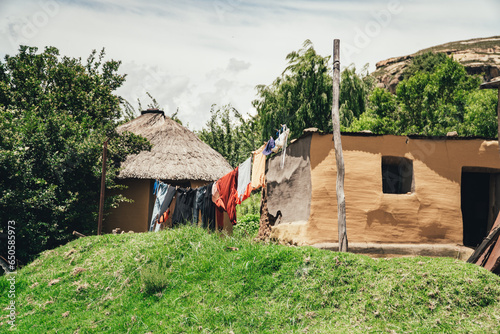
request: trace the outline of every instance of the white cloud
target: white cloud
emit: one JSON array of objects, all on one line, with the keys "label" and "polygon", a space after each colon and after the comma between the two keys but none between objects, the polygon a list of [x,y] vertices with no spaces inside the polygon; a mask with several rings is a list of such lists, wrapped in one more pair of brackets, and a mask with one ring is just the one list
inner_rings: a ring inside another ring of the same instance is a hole
[{"label": "white cloud", "polygon": [[246,62],[242,60],[234,59],[236,58],[231,58],[227,67],[227,70],[230,71],[234,72],[238,72],[249,69],[251,65],[249,62]]},{"label": "white cloud", "polygon": [[0,1],[0,54],[15,54],[20,43],[41,47],[52,45],[58,47],[63,55],[86,58],[93,49],[106,48],[108,57],[124,61],[120,71],[128,73],[127,82],[117,91],[134,105],[139,96],[144,106],[149,102],[144,92],[149,91],[170,114],[179,108],[179,117],[197,130],[208,120],[211,103],[220,105],[230,103],[243,113],[252,112],[251,102],[255,97],[255,85],[269,84],[286,68],[285,57],[290,51],[299,49],[305,39],[311,39],[319,55],[331,55],[333,38],[341,38],[341,63],[343,67],[355,62],[358,69],[368,62],[372,71],[376,62],[394,56],[405,55],[426,47],[455,40],[496,35],[500,29],[500,24],[496,16],[500,11],[500,4],[493,0],[426,1],[382,0],[333,1],[321,0],[312,1],[294,0],[285,2],[271,1],[216,0],[210,1],[194,0],[180,1],[98,0],[26,0],[22,2],[14,0]]}]

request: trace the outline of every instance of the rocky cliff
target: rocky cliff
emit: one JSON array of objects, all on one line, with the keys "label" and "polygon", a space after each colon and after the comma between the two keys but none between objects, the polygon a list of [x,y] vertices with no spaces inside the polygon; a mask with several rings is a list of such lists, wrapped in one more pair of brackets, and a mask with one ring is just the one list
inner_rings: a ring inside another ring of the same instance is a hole
[{"label": "rocky cliff", "polygon": [[404,56],[391,58],[381,61],[376,64],[376,70],[371,74],[376,78],[377,86],[386,88],[394,94],[397,85],[402,78],[402,74],[404,69],[409,63],[414,56],[430,51],[435,52],[442,52],[451,56],[465,66],[468,74],[482,74],[485,81],[488,81],[494,77],[500,76],[500,36],[495,36],[486,38],[479,38],[448,43],[421,50],[413,54]]}]

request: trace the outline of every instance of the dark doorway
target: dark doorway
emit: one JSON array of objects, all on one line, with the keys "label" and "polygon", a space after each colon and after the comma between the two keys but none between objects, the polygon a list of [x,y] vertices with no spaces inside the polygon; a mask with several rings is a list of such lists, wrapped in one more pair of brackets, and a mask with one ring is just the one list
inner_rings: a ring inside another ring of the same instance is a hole
[{"label": "dark doorway", "polygon": [[461,182],[461,206],[463,221],[463,242],[465,246],[471,247],[475,247],[479,245],[487,235],[495,219],[498,214],[500,197],[498,196],[500,183],[498,182],[500,174],[495,170],[463,167],[462,171]]}]

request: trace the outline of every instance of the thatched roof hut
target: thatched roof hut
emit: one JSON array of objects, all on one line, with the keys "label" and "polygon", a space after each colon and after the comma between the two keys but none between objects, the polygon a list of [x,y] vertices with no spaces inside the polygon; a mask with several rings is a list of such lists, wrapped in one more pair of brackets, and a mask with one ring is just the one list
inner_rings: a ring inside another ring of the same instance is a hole
[{"label": "thatched roof hut", "polygon": [[214,181],[231,171],[231,167],[221,154],[199,139],[193,132],[166,116],[160,110],[148,110],[142,112],[141,116],[117,128],[117,132],[123,132],[128,131],[146,138],[153,144],[151,151],[145,151],[127,157],[122,166],[119,178],[157,179],[168,180],[193,180]]},{"label": "thatched roof hut", "polygon": [[[195,188],[216,180],[233,170],[224,157],[202,141],[191,131],[164,115],[163,111],[147,109],[138,117],[129,122],[118,127],[117,131],[121,133],[128,131],[146,138],[152,143],[152,149],[128,156],[122,165],[122,169],[119,174],[119,183],[128,187],[119,193],[132,200],[132,203],[121,203],[117,209],[111,209],[103,224],[104,231],[108,233],[117,228],[126,231],[144,232],[148,230],[155,198],[153,194],[154,181],[157,179],[175,186]],[[171,207],[171,213],[175,205],[175,199]]]}]

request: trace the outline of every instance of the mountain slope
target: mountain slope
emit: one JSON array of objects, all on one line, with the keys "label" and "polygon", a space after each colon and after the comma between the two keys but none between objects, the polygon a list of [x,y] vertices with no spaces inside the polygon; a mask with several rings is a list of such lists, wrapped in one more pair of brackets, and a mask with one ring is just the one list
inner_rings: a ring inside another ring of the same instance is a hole
[{"label": "mountain slope", "polygon": [[[497,332],[500,316],[500,278],[477,266],[448,258],[425,258],[371,259],[366,256],[318,250],[310,247],[289,247],[272,244],[257,244],[248,240],[209,234],[200,229],[187,227],[155,233],[94,236],[79,239],[57,249],[45,252],[36,260],[17,273],[16,298],[18,333],[255,333],[268,332],[303,333],[327,333],[338,332],[363,333],[369,331],[422,332]],[[3,305],[9,305],[7,277],[0,277],[0,300]],[[5,311],[0,328],[7,329]]]},{"label": "mountain slope", "polygon": [[456,60],[465,66],[468,74],[479,74],[483,75],[483,80],[488,81],[494,77],[500,76],[500,36],[492,36],[494,37],[472,39],[447,43],[421,50],[413,54],[404,56],[391,58],[381,61],[376,64],[376,70],[371,74],[377,79],[377,86],[386,88],[394,94],[398,82],[402,80],[402,72],[414,56],[423,53],[430,51],[435,52],[442,52],[452,56]]}]

